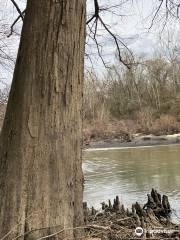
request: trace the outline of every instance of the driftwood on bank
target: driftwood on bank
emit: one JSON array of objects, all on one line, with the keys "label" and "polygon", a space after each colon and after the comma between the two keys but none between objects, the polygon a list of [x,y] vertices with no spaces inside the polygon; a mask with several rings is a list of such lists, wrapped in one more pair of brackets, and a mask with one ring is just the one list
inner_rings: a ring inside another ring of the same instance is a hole
[{"label": "driftwood on bank", "polygon": [[[85,224],[91,226],[97,226],[94,228],[86,228],[88,229],[87,233],[89,237],[109,240],[110,239],[116,240],[123,239],[137,238],[135,231],[136,227],[141,227],[143,230],[142,238],[149,238],[156,237],[156,239],[166,239],[164,238],[180,239],[180,226],[171,222],[171,209],[169,201],[166,195],[161,196],[156,190],[152,189],[151,193],[147,195],[148,199],[146,204],[142,206],[137,202],[133,204],[131,209],[125,209],[124,205],[120,203],[118,195],[112,203],[109,199],[108,203],[102,203],[102,209],[98,211],[94,207],[90,209],[88,208],[86,203],[84,203],[84,216]],[[161,229],[163,231],[158,232],[157,229]],[[152,233],[152,230],[155,230],[155,233]]]}]

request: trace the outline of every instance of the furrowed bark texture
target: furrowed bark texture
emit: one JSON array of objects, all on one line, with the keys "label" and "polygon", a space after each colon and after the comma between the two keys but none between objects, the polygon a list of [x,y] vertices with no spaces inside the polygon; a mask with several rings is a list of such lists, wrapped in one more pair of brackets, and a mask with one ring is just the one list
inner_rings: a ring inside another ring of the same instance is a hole
[{"label": "furrowed bark texture", "polygon": [[[82,210],[83,178],[81,164],[82,130],[82,91],[83,83],[85,24],[85,0],[28,0],[26,14],[24,21],[21,40],[5,119],[1,135],[0,150],[0,239],[11,230],[5,239],[11,239],[20,235],[25,235],[21,239],[36,239],[45,235],[51,234],[64,228],[72,228],[83,225]],[[76,230],[68,230],[65,235],[71,238],[79,236]],[[65,236],[64,232],[54,238]],[[41,228],[45,229],[33,231]]]}]

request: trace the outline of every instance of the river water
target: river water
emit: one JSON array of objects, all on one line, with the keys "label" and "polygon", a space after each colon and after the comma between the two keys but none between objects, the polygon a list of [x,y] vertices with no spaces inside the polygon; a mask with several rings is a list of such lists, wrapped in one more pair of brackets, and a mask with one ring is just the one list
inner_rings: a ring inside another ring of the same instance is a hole
[{"label": "river water", "polygon": [[84,153],[83,169],[85,178],[85,182],[84,199],[88,204],[90,206],[100,207],[100,203],[109,199],[113,199],[118,194],[121,202],[127,207],[130,207],[133,203],[137,201],[143,204],[146,203],[148,193],[150,192],[151,188],[155,188],[161,193],[168,195],[171,206],[177,211],[173,215],[176,221],[180,222],[180,200],[180,145],[170,145],[168,146],[144,147],[117,149],[94,149],[86,150]]}]

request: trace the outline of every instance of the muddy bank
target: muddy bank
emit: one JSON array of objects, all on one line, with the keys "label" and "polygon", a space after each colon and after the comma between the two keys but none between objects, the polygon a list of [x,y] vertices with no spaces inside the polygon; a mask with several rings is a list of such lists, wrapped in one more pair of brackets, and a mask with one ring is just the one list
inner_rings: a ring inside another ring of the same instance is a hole
[{"label": "muddy bank", "polygon": [[176,144],[180,144],[180,132],[179,134],[167,135],[158,136],[152,135],[135,134],[130,137],[132,138],[110,138],[99,140],[93,140],[84,143],[84,148],[108,148],[125,147],[129,147],[148,146],[165,145]]},{"label": "muddy bank", "polygon": [[87,237],[91,238],[111,240],[130,239],[167,239],[165,238],[174,239],[180,239],[180,225],[172,222],[171,217],[172,210],[167,196],[159,194],[156,190],[152,189],[151,193],[146,196],[148,196],[147,203],[144,204],[144,206],[140,206],[138,202],[132,205],[132,209],[125,209],[123,204],[120,203],[118,196],[115,198],[113,204],[110,200],[106,203],[102,202],[102,209],[98,211],[93,208],[89,209],[86,203],[84,203],[84,218],[86,226],[86,231]]}]

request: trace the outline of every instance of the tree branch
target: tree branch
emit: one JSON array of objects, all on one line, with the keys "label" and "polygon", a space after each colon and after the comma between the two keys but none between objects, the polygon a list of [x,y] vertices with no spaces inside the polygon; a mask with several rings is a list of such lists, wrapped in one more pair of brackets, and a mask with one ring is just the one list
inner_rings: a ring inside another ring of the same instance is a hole
[{"label": "tree branch", "polygon": [[155,13],[151,22],[151,24],[149,28],[149,31],[151,29],[154,23],[154,19],[155,20],[157,16],[159,11],[160,11],[160,9],[163,3],[163,0],[162,0],[157,9]]},{"label": "tree branch", "polygon": [[[18,22],[21,17],[20,14],[14,21],[10,28],[11,28],[10,34],[6,37],[10,37],[13,33],[15,24]],[[23,10],[22,14],[23,16],[23,18],[26,10],[27,9]]]},{"label": "tree branch", "polygon": [[[156,10],[150,25],[149,30],[151,29],[154,24],[154,22],[159,15],[160,15],[161,9],[164,9],[165,11],[165,22],[163,27],[163,29],[166,24],[166,21],[167,23],[169,17],[172,17],[176,19],[180,19],[179,16],[179,14],[180,2],[179,2],[175,0],[160,0],[160,3]],[[164,19],[164,17],[161,18]]]},{"label": "tree branch", "polygon": [[24,17],[18,5],[15,0],[9,0],[12,2],[20,16],[20,17],[23,21]]},{"label": "tree branch", "polygon": [[[101,11],[106,11],[106,9],[108,9],[112,8],[112,6],[105,8],[100,8],[99,5],[98,0],[94,0],[94,14],[87,20],[86,24],[88,25],[90,32],[90,37],[92,38],[96,45],[98,54],[104,66],[107,68],[107,65],[104,60],[100,49],[100,45],[96,37],[97,35],[98,23],[100,22],[104,29],[113,39],[117,49],[118,53],[119,61],[129,69],[130,69],[131,66],[132,65],[127,63],[122,59],[121,52],[119,44],[123,45],[131,54],[132,55],[131,51],[130,50],[126,45],[126,44],[121,41],[110,29],[110,28],[111,27],[104,23],[104,22],[100,14]],[[92,26],[89,26],[91,22],[94,22],[90,25]],[[117,7],[117,5],[113,6],[113,7]]]}]

